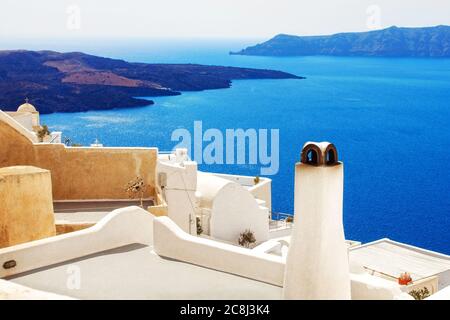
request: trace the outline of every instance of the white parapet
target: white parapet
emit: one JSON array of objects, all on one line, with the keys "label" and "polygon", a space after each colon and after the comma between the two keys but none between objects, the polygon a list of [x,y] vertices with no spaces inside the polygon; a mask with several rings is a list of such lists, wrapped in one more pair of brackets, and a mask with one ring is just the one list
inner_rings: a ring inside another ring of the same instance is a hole
[{"label": "white parapet", "polygon": [[[285,261],[282,255],[267,254],[267,251],[272,249],[276,241],[272,240],[253,249],[248,249],[225,243],[190,235],[182,230],[169,217],[158,217],[154,219],[154,239],[153,243],[155,252],[161,256],[201,266],[215,270],[230,273],[282,287],[285,270]],[[351,299],[356,300],[387,300],[412,299],[411,296],[401,291],[397,283],[365,273],[362,268],[355,271],[348,276],[348,285],[351,289]],[[285,248],[287,243],[279,238],[279,244]],[[297,286],[303,286],[299,282]],[[302,264],[301,260],[298,264]]]},{"label": "white parapet", "polygon": [[8,114],[0,110],[0,121],[4,122],[13,128],[22,135],[24,136],[31,141],[37,144],[38,140],[38,139],[35,133],[32,131],[23,126],[23,124],[19,122],[11,116],[11,112],[10,114]]},{"label": "white parapet", "polygon": [[364,273],[351,273],[351,286],[352,300],[413,300],[413,297],[406,293],[402,292],[398,284],[394,282],[378,277],[362,272]]},{"label": "white parapet", "polygon": [[282,284],[284,268],[284,264],[281,257],[279,257],[225,243],[190,235],[184,231],[168,217],[156,217],[154,220],[154,251],[159,255],[169,258],[190,263],[212,269],[238,275],[279,286],[283,285]]},{"label": "white parapet", "polygon": [[342,207],[343,197],[343,164],[337,161],[337,152],[334,146],[328,143],[306,143],[302,151],[302,161],[295,166],[295,201],[294,206],[295,218],[291,241],[287,258],[284,287],[284,298],[289,299],[350,299],[351,295],[347,247],[344,236]]},{"label": "white parapet", "polygon": [[34,289],[18,284],[8,281],[0,279],[0,300],[75,300],[70,297]]},{"label": "white parapet", "polygon": [[153,244],[153,216],[145,210],[139,207],[133,206],[115,210],[102,219],[94,226],[89,228],[74,232],[25,243],[0,249],[0,265],[10,265],[13,267],[0,269],[0,278],[6,277],[80,257],[130,244],[138,243],[148,245]]}]

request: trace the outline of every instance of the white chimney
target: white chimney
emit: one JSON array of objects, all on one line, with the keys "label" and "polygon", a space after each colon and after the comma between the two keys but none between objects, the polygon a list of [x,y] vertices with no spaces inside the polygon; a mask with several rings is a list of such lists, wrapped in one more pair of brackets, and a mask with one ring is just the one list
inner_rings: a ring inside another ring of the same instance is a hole
[{"label": "white chimney", "polygon": [[327,142],[318,143],[308,142],[304,145],[301,155],[301,162],[296,164],[295,171],[294,225],[287,258],[283,293],[285,299],[351,299],[348,256],[343,227],[343,164],[338,161],[337,151],[334,145]]}]

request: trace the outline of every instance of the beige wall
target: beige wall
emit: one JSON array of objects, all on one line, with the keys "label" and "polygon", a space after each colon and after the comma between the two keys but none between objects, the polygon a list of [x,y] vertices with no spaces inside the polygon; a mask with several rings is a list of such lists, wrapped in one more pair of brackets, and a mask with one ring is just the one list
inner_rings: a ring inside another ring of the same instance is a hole
[{"label": "beige wall", "polygon": [[0,168],[0,248],[26,242],[48,237],[55,235],[51,179],[49,171],[33,167],[18,166],[14,167]]},{"label": "beige wall", "polygon": [[72,148],[66,147],[62,144],[34,144],[23,134],[4,122],[0,120],[0,167],[19,165],[31,165],[50,170],[53,184],[53,196],[55,200],[102,199],[124,199],[128,197],[124,190],[127,182],[140,175],[149,186],[145,196],[147,197],[154,196],[155,170],[157,155],[157,148]]}]

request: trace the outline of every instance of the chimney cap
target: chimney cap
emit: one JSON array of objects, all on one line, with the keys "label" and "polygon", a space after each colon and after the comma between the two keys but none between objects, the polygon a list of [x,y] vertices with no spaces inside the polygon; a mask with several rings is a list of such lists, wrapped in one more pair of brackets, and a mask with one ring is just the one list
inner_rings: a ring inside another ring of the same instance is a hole
[{"label": "chimney cap", "polygon": [[301,163],[314,166],[333,166],[339,164],[338,157],[338,153],[335,145],[329,142],[315,142],[309,141],[304,144],[301,154]]}]

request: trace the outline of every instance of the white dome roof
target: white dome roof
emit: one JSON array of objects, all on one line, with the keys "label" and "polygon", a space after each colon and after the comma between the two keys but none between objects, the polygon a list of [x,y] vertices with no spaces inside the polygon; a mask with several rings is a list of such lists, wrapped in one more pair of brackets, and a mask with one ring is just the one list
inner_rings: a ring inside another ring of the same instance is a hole
[{"label": "white dome roof", "polygon": [[18,107],[17,111],[20,112],[37,112],[36,108],[31,104],[27,102]]}]

